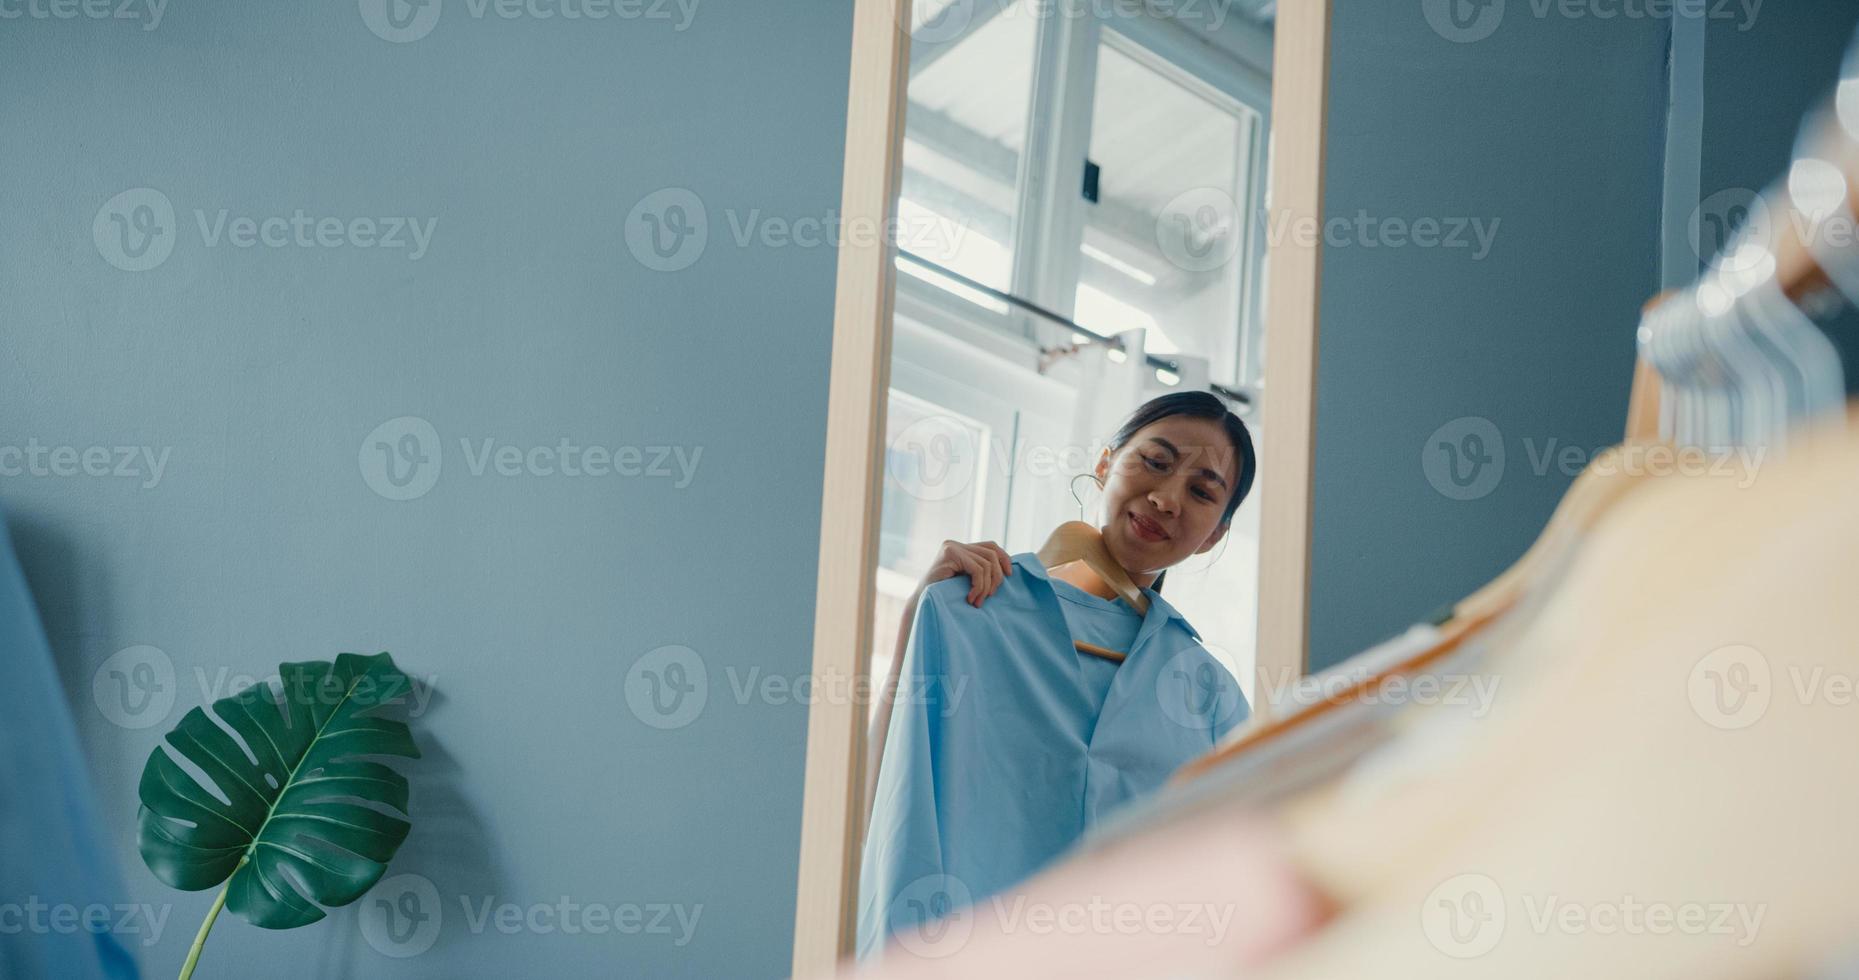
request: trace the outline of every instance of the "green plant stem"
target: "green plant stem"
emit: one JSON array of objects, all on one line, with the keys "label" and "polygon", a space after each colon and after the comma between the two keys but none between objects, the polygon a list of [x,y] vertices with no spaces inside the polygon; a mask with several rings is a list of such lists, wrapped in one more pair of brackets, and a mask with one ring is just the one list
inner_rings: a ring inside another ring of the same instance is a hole
[{"label": "green plant stem", "polygon": [[230,883],[230,876],[227,883],[223,885],[201,926],[187,956],[179,976],[179,980],[189,980],[194,972],[208,934],[225,903]]}]

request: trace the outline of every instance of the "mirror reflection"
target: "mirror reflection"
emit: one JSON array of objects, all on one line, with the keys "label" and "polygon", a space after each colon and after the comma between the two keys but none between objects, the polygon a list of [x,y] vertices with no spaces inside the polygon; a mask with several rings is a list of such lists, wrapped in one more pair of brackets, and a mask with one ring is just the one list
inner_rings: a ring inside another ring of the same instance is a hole
[{"label": "mirror reflection", "polygon": [[913,15],[898,217],[896,295],[874,627],[865,849],[858,910],[861,955],[952,899],[976,900],[1017,883],[1076,841],[1090,822],[1149,791],[1248,717],[1256,683],[1258,500],[1256,485],[1262,358],[1263,207],[1274,4],[1077,4],[1000,0],[926,0]]}]

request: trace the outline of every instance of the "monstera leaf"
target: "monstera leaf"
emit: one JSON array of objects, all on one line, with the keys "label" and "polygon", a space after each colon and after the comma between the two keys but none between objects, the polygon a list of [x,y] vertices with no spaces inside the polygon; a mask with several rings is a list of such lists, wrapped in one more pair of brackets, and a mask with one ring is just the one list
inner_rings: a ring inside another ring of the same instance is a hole
[{"label": "monstera leaf", "polygon": [[139,850],[149,869],[165,883],[186,891],[226,884],[201,930],[182,976],[190,974],[205,936],[222,905],[261,928],[288,929],[323,919],[323,907],[352,903],[377,882],[410,829],[410,822],[376,807],[408,813],[409,785],[403,774],[368,756],[419,757],[406,723],[379,716],[382,706],[403,702],[411,684],[386,652],[371,657],[343,652],[335,661],[288,662],[279,666],[280,691],[261,683],[212,703],[223,728],[196,706],[166,735],[167,744],[201,771],[212,786],[203,784],[159,746],[152,751],[139,782]]}]

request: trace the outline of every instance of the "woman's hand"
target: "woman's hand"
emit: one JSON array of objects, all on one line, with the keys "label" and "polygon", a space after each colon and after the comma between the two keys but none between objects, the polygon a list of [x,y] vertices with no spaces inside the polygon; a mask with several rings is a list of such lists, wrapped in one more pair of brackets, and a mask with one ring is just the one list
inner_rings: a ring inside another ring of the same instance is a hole
[{"label": "woman's hand", "polygon": [[936,582],[959,575],[967,575],[972,580],[966,601],[977,607],[997,590],[1004,578],[1013,573],[1011,556],[999,545],[992,541],[970,544],[946,540],[919,585],[919,591]]}]

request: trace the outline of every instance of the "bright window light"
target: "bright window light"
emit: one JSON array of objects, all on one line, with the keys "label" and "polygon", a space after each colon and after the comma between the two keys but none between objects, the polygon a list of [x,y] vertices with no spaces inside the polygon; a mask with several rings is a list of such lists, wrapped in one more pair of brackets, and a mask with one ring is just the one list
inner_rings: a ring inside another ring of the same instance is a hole
[{"label": "bright window light", "polygon": [[1145,348],[1148,352],[1160,354],[1179,353],[1179,349],[1161,328],[1153,315],[1132,304],[1122,301],[1094,286],[1081,283],[1077,292],[1074,319],[1103,332],[1112,334],[1138,328],[1146,330]]}]

